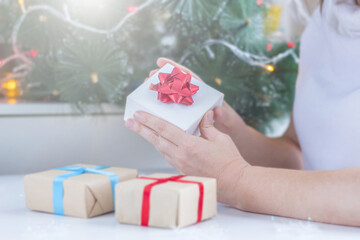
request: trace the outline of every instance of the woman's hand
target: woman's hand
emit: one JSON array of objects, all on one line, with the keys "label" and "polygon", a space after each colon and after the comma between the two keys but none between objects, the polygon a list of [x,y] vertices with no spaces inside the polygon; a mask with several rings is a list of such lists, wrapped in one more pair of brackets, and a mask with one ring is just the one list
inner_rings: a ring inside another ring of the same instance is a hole
[{"label": "woman's hand", "polygon": [[134,119],[130,119],[124,124],[130,129],[136,132],[152,144],[164,156],[167,161],[183,174],[217,178],[219,185],[223,178],[226,179],[227,171],[235,165],[238,167],[238,176],[241,176],[241,171],[249,165],[242,157],[237,148],[230,137],[216,129],[213,125],[213,111],[209,111],[205,115],[200,124],[201,137],[197,137],[186,133],[182,130],[166,121],[145,112],[135,112]]},{"label": "woman's hand", "polygon": [[150,70],[149,77],[145,79],[145,81],[149,79],[148,78],[155,74],[157,71],[168,63],[179,69],[184,72],[191,75],[192,76],[197,79],[201,81],[203,81],[203,80],[190,70],[187,68],[169,59],[165,58],[159,58],[157,61],[158,69],[155,69],[151,71]]},{"label": "woman's hand", "polygon": [[241,117],[228,103],[224,101],[222,105],[223,106],[216,107],[214,110],[214,118],[215,122],[214,124],[217,129],[224,133],[229,135],[233,140],[240,150],[240,146],[236,143],[241,137],[245,139],[247,134],[248,128],[246,124]]},{"label": "woman's hand", "polygon": [[[239,138],[238,134],[242,133],[242,136],[247,131],[247,127],[245,123],[241,117],[237,114],[235,110],[231,108],[231,106],[224,101],[223,105],[214,109],[214,113],[215,127],[224,133],[229,135],[234,141]],[[153,69],[155,70],[150,71],[149,76],[150,77],[155,74],[158,70],[168,63],[178,68],[184,72],[188,74],[201,81],[204,81],[190,70],[187,68],[169,59],[165,58],[159,58],[157,61],[158,69]],[[145,81],[148,79],[146,77]]]}]

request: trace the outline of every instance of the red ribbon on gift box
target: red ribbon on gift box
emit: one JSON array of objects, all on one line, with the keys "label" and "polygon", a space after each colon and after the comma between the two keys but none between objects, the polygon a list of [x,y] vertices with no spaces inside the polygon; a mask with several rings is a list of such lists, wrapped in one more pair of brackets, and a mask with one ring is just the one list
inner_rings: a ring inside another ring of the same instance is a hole
[{"label": "red ribbon on gift box", "polygon": [[151,84],[150,89],[158,92],[158,100],[159,100],[165,103],[181,103],[187,105],[192,105],[194,102],[192,97],[199,89],[199,87],[191,83],[191,75],[183,73],[181,70],[175,67],[170,74],[166,73],[159,73],[159,77],[160,83],[156,84]]},{"label": "red ribbon on gift box", "polygon": [[202,219],[203,204],[204,194],[204,188],[203,183],[194,181],[183,180],[180,178],[186,177],[186,175],[178,175],[180,176],[175,176],[167,178],[161,178],[143,177],[139,177],[139,179],[154,180],[156,180],[156,182],[151,183],[145,186],[143,193],[142,209],[141,214],[141,225],[144,226],[148,226],[149,221],[150,209],[150,201],[151,191],[154,186],[165,183],[170,181],[183,183],[196,184],[199,186],[199,190],[198,211],[197,222],[200,222]]}]

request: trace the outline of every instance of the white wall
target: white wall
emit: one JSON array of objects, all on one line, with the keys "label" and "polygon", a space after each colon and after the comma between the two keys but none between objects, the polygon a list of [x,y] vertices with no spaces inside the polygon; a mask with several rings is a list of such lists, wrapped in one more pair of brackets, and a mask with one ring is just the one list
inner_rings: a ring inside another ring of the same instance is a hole
[{"label": "white wall", "polygon": [[[64,116],[56,114],[61,108],[62,114],[70,114],[68,106],[63,104],[28,104],[8,105],[0,104],[0,174],[13,174],[34,172],[77,163],[89,163],[94,164],[136,168],[143,172],[166,172],[173,169],[152,146],[138,135],[127,129],[124,125],[123,116],[120,112],[106,111],[113,115],[77,116],[72,115]],[[275,131],[268,135],[275,137],[281,135],[285,130],[288,124],[288,117],[272,123]]]},{"label": "white wall", "polygon": [[82,117],[80,116],[29,116],[1,117],[1,110],[0,112],[0,174],[21,173],[32,172],[77,163],[89,163],[116,166],[131,167],[146,171],[153,169],[162,170],[169,169],[170,167],[156,150],[149,144],[140,137],[135,134],[124,127],[123,115]]}]

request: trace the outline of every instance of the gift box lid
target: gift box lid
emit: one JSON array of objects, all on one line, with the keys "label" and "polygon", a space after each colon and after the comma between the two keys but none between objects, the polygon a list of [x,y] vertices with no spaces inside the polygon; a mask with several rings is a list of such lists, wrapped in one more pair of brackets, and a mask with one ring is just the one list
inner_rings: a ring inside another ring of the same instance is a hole
[{"label": "gift box lid", "polygon": [[191,76],[191,83],[199,86],[199,90],[192,97],[195,102],[191,105],[187,105],[179,103],[165,103],[158,100],[158,92],[149,89],[151,84],[155,84],[159,83],[159,73],[171,73],[175,66],[167,64],[163,67],[145,82],[142,84],[127,97],[124,119],[125,121],[130,118],[133,118],[134,113],[139,110],[147,112],[159,117],[170,122],[185,131],[193,134],[205,113],[209,110],[222,104],[224,96],[224,94],[213,88],[201,81]]}]

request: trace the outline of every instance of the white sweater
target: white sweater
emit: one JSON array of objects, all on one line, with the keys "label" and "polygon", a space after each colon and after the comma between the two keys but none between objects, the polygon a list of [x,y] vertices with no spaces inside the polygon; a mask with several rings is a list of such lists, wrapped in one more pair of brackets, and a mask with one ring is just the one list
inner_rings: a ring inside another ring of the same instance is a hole
[{"label": "white sweater", "polygon": [[326,0],[321,14],[318,8],[314,13],[302,37],[300,53],[300,61],[293,115],[295,127],[303,154],[306,170],[324,170],[355,167],[360,166],[360,7],[355,5],[354,1],[344,0]]}]

